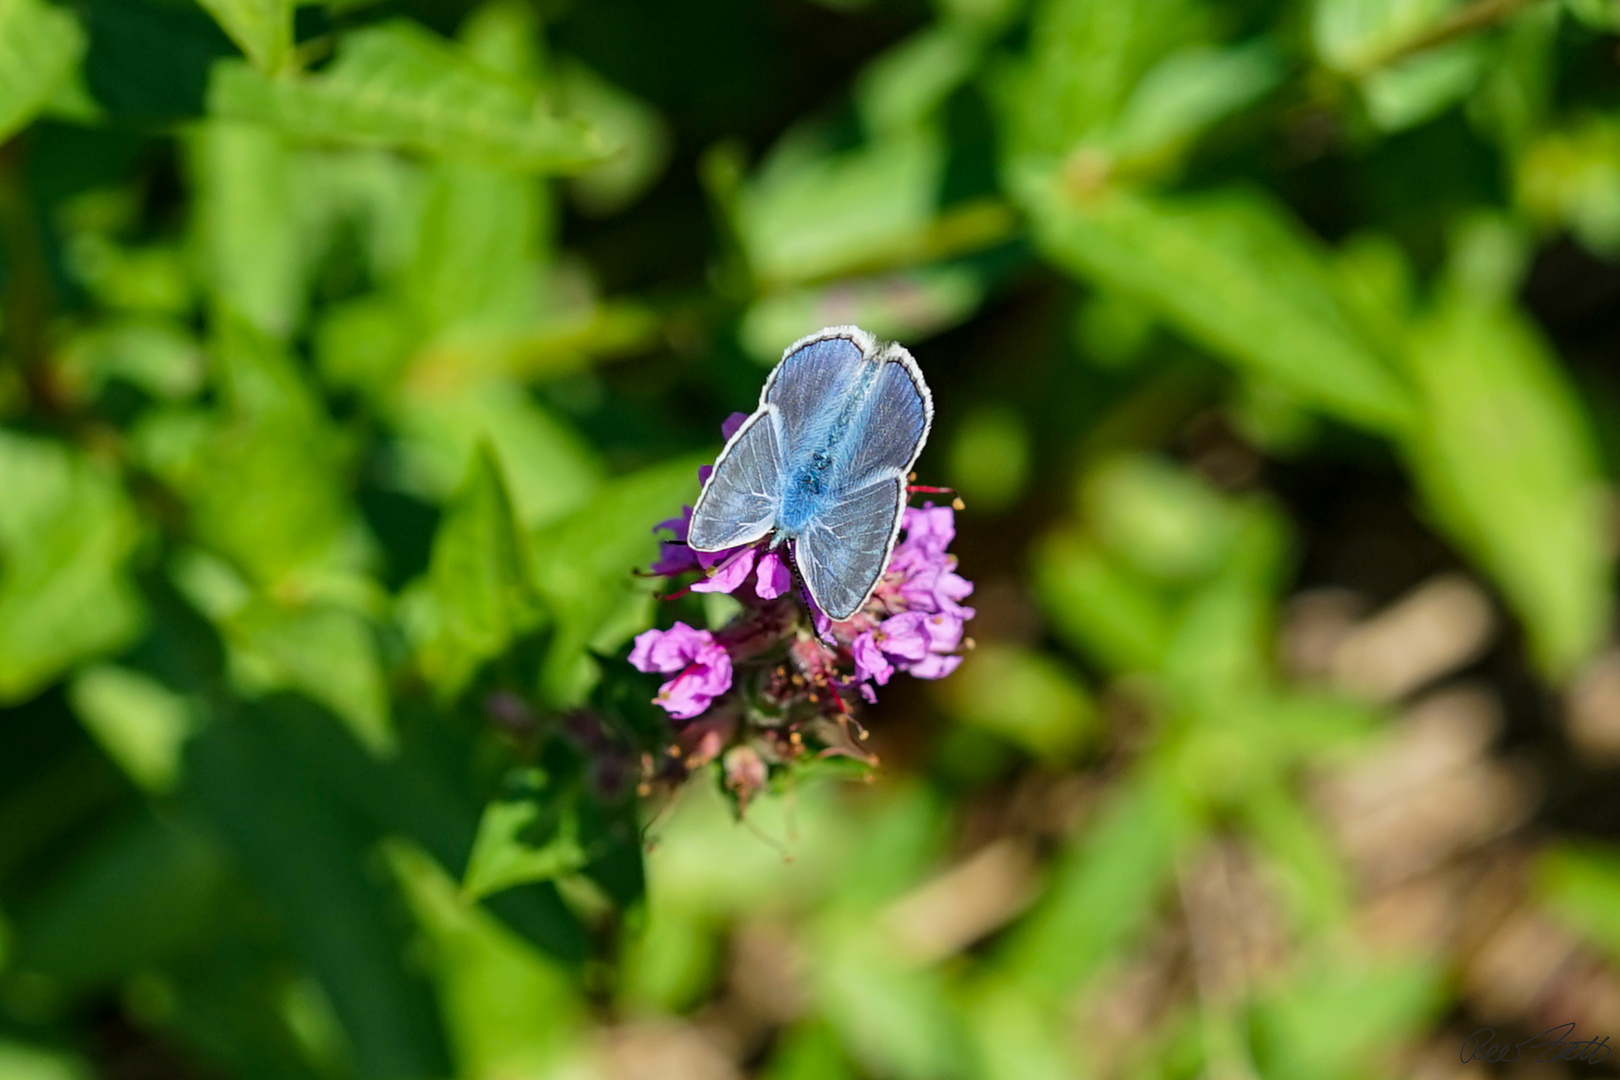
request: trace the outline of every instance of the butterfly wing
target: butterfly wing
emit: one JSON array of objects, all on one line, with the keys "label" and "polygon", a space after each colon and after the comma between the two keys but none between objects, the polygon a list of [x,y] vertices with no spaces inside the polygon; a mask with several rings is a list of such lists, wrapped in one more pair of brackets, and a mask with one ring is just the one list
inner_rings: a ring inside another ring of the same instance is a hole
[{"label": "butterfly wing", "polygon": [[910,472],[926,441],[931,425],[933,409],[930,393],[916,363],[905,350],[896,345],[890,345],[868,391],[861,423],[860,438],[848,443],[848,457],[837,463],[841,490],[852,491],[862,488],[880,476],[897,475],[903,478]]},{"label": "butterfly wing", "polygon": [[871,335],[854,327],[827,328],[790,346],[762,390],[761,407],[773,406],[779,416],[785,460],[793,461],[803,441],[817,430],[846,398],[857,379],[863,358],[876,344]]},{"label": "butterfly wing", "polygon": [[795,459],[804,439],[825,421],[829,403],[841,400],[854,380],[865,349],[875,344],[871,336],[855,327],[831,327],[792,344],[765,383],[757,410],[733,436],[718,460],[695,505],[687,542],[698,551],[718,551],[760,539],[773,528],[783,495],[785,464]]},{"label": "butterfly wing", "polygon": [[783,488],[783,452],[775,409],[763,407],[748,418],[724,448],[694,508],[687,541],[694,550],[709,552],[720,551],[763,538],[774,526]]},{"label": "butterfly wing", "polygon": [[842,621],[854,615],[869,598],[886,567],[897,534],[905,496],[904,477],[883,478],[842,497],[805,529],[794,542],[795,562],[815,603],[832,619]]},{"label": "butterfly wing", "polygon": [[835,461],[836,495],[807,527],[795,548],[796,561],[814,600],[834,620],[849,618],[865,604],[884,572],[899,533],[906,500],[908,476],[926,440],[932,421],[932,398],[917,364],[903,348],[892,345],[883,347],[878,371],[864,391],[864,404],[859,417],[859,437],[840,445],[840,459]]}]

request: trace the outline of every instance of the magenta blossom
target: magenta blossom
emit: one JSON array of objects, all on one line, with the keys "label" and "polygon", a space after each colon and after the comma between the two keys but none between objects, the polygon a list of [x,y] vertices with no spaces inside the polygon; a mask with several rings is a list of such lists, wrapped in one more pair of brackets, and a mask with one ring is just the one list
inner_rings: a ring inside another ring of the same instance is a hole
[{"label": "magenta blossom", "polygon": [[648,630],[637,636],[629,658],[630,663],[643,672],[680,673],[660,687],[655,702],[676,719],[690,719],[706,711],[715,699],[731,687],[733,671],[731,657],[708,630],[698,630],[678,621],[668,631]]}]

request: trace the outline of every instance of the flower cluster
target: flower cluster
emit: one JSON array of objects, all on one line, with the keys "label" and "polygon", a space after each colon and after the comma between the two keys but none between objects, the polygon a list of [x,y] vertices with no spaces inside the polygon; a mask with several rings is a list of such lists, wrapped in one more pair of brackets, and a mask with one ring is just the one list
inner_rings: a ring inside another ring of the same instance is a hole
[{"label": "flower cluster", "polygon": [[[810,756],[846,755],[873,762],[860,744],[866,736],[850,709],[858,698],[870,703],[898,671],[933,680],[954,672],[971,640],[965,637],[965,623],[975,612],[962,603],[974,587],[956,571],[956,559],[947,551],[955,532],[953,508],[929,504],[904,510],[903,535],[869,601],[848,620],[834,621],[818,610],[806,590],[795,588],[795,574],[785,551],[763,541],[716,553],[695,552],[686,543],[692,508],[654,528],[669,533],[650,574],[689,582],[666,599],[690,593],[727,593],[741,604],[741,612],[723,626],[703,629],[678,621],[666,629],[647,630],[636,638],[628,661],[640,671],[667,675],[654,700],[676,723],[676,740],[666,761],[647,760],[646,772],[661,779],[720,758],[725,783],[742,804],[765,783],[773,769]],[[735,413],[721,429],[727,439],[746,417]]]}]

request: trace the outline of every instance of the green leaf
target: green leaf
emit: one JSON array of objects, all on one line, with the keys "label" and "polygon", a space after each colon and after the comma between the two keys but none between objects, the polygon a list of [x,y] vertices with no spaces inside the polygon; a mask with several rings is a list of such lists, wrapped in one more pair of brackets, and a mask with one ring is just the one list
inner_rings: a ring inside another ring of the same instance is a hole
[{"label": "green leaf", "polygon": [[38,0],[0,0],[0,143],[22,128],[50,99],[76,66],[85,48],[85,36],[76,18],[69,11]]},{"label": "green leaf", "polygon": [[620,148],[615,155],[581,173],[570,182],[570,193],[577,207],[593,216],[605,216],[620,212],[638,200],[652,186],[669,162],[673,141],[671,131],[655,109],[576,61],[564,63],[558,74],[558,97],[566,111],[585,120],[608,141]]},{"label": "green leaf", "polygon": [[[645,597],[645,589],[637,587],[633,570],[649,565],[658,551],[652,528],[695,497],[697,458],[669,462],[609,482],[578,512],[535,533],[531,549],[535,583],[558,622],[542,676],[542,689],[553,702],[579,701],[594,680],[594,664],[586,655],[588,648],[614,649],[639,627],[612,624],[612,615]],[[609,629],[617,640],[605,641],[598,636]]]},{"label": "green leaf", "polygon": [[56,443],[0,431],[0,558],[0,703],[27,699],[69,667],[86,658],[111,651],[132,639],[141,621],[141,604],[124,574],[124,565],[137,539],[137,521],[117,481],[94,462]]},{"label": "green leaf", "polygon": [[431,943],[430,955],[440,1006],[456,1056],[457,1076],[551,1076],[567,1069],[566,1058],[578,1054],[589,1031],[586,1006],[576,974],[567,967],[518,938],[478,905],[468,904],[454,882],[425,852],[395,840],[384,848],[390,865],[402,885],[417,922]]},{"label": "green leaf", "polygon": [[532,87],[467,59],[449,43],[411,22],[396,21],[351,32],[341,40],[337,61],[319,73],[267,77],[244,63],[222,62],[214,67],[208,91],[208,110],[215,116],[267,123],[302,139],[397,148],[469,159],[502,167],[549,173],[577,172],[605,158],[607,148],[599,136],[581,121],[550,115]]},{"label": "green leaf", "polygon": [[855,1080],[855,1074],[841,1050],[836,1037],[824,1022],[812,1022],[789,1029],[779,1041],[762,1075],[765,1080]]},{"label": "green leaf", "polygon": [[50,882],[45,899],[19,924],[14,968],[58,981],[68,987],[90,990],[134,972],[164,964],[209,941],[221,926],[230,871],[220,849],[193,831],[145,814],[104,834]]},{"label": "green leaf", "polygon": [[537,846],[525,838],[541,818],[542,810],[536,797],[491,802],[484,811],[463,881],[463,891],[469,898],[480,899],[520,884],[550,880],[578,872],[587,864],[588,858],[580,843],[578,817],[571,810],[563,809],[552,834]]},{"label": "green leaf", "polygon": [[1059,860],[1045,895],[1007,941],[999,960],[1007,976],[1042,994],[1057,998],[1084,985],[1110,955],[1128,946],[1152,917],[1158,900],[1174,874],[1176,862],[1195,835],[1196,822],[1179,784],[1167,771],[1151,766],[1115,790],[1097,820]]},{"label": "green leaf", "polygon": [[161,793],[172,789],[179,778],[181,748],[195,726],[188,701],[151,677],[133,669],[109,665],[99,665],[82,671],[74,680],[68,693],[76,714],[103,748],[137,784],[150,791]]},{"label": "green leaf", "polygon": [[1066,668],[1045,654],[1013,646],[986,646],[974,651],[958,672],[939,686],[939,695],[946,710],[955,720],[995,732],[1050,763],[1070,760],[1087,742],[1096,724],[1095,705],[1078,679]]},{"label": "green leaf", "polygon": [[0,1041],[0,1075],[10,1080],[89,1080],[95,1074],[88,1064],[67,1053],[7,1039]]},{"label": "green leaf", "polygon": [[1422,1032],[1445,1004],[1445,986],[1440,965],[1431,959],[1400,956],[1381,960],[1359,956],[1322,959],[1261,1002],[1256,1009],[1257,1044],[1265,1048],[1258,1062],[1262,1075],[1287,1080],[1354,1078],[1368,1075],[1369,1056]]},{"label": "green leaf", "polygon": [[1089,137],[1100,134],[1121,114],[1143,74],[1179,46],[1197,39],[1205,21],[1204,13],[1190,0],[1043,0],[1031,19],[1029,60],[1003,88],[1004,109],[1009,115],[1008,143],[1014,161],[1033,158],[1041,168],[1049,167]]},{"label": "green leaf", "polygon": [[1612,958],[1620,958],[1620,855],[1611,848],[1590,844],[1565,843],[1542,854],[1536,870],[1535,891],[1556,914]]},{"label": "green leaf", "polygon": [[292,154],[282,134],[258,125],[217,120],[200,125],[191,151],[199,239],[205,265],[203,277],[215,299],[271,337],[285,339],[297,326],[303,307],[303,270],[298,233],[289,223],[295,209]]},{"label": "green leaf", "polygon": [[814,979],[819,1008],[853,1059],[865,1065],[872,1074],[907,1080],[937,1080],[964,1075],[960,1028],[938,973],[907,965],[892,954],[887,942],[869,926],[862,931],[847,927],[829,935],[815,947]]},{"label": "green leaf", "polygon": [[486,446],[475,454],[472,466],[435,536],[428,574],[402,600],[402,616],[417,647],[418,664],[443,700],[460,693],[481,664],[503,652],[518,636],[534,628],[542,617],[530,579],[530,564],[525,541],[516,523],[497,459]]},{"label": "green leaf", "polygon": [[1511,310],[1450,289],[1414,334],[1408,361],[1421,394],[1422,420],[1406,443],[1406,454],[1425,502],[1441,526],[1492,576],[1525,622],[1537,660],[1550,677],[1563,678],[1600,643],[1610,624],[1611,563],[1603,479],[1597,464],[1590,424],[1554,356],[1534,331]]},{"label": "green leaf", "polygon": [[292,45],[294,3],[290,0],[198,0],[257,68],[268,74],[275,74],[285,63]]},{"label": "green leaf", "polygon": [[401,899],[394,883],[370,870],[375,833],[335,796],[325,779],[291,750],[299,712],[308,708],[294,699],[281,698],[250,706],[229,717],[220,717],[187,746],[187,782],[244,873],[268,903],[302,962],[319,979],[346,1036],[355,1072],[364,1080],[386,1080],[450,1074],[433,988],[412,958],[407,927],[386,915]]},{"label": "green leaf", "polygon": [[268,585],[355,563],[362,542],[344,489],[345,483],[335,432],[321,404],[281,346],[246,321],[226,314],[219,321],[214,351],[221,373],[227,407],[223,413],[159,413],[137,430],[136,441],[146,462],[186,497],[195,538],[245,572],[254,583]]},{"label": "green leaf", "polygon": [[1108,139],[1109,150],[1123,161],[1134,164],[1176,154],[1209,126],[1249,106],[1280,84],[1286,72],[1284,57],[1269,43],[1262,41],[1231,48],[1191,45],[1168,55],[1144,74],[1114,124]]},{"label": "green leaf", "polygon": [[832,154],[823,131],[807,129],[790,133],[772,151],[756,177],[741,194],[737,208],[737,229],[755,276],[771,287],[824,279],[861,266],[898,247],[906,246],[933,221],[945,164],[945,146],[938,134],[921,129],[883,139],[861,149]]},{"label": "green leaf", "polygon": [[1376,431],[1398,431],[1411,421],[1413,400],[1398,375],[1393,350],[1354,317],[1322,252],[1282,210],[1258,196],[1234,192],[1175,200],[1109,190],[1067,199],[1054,188],[1038,196],[1033,211],[1039,244],[1065,269],[1148,302],[1173,327],[1220,358],[1272,381],[1323,411]]},{"label": "green leaf", "polygon": [[375,633],[366,619],[349,610],[325,604],[286,605],[267,598],[258,598],[224,620],[224,628],[231,644],[233,669],[244,688],[259,694],[275,689],[297,689],[328,708],[344,722],[359,743],[378,755],[393,751],[395,743],[386,684]]},{"label": "green leaf", "polygon": [[1068,531],[1054,533],[1041,542],[1036,551],[1034,569],[1036,593],[1058,633],[1073,646],[1096,657],[1112,669],[1123,672],[1154,670],[1161,661],[1170,643],[1172,620],[1167,605],[1150,580],[1104,550],[1092,539]]},{"label": "green leaf", "polygon": [[435,388],[426,386],[397,403],[394,416],[400,433],[399,462],[402,486],[436,502],[450,497],[464,477],[480,445],[490,446],[501,463],[517,520],[529,528],[542,527],[580,509],[600,487],[603,469],[589,445],[571,428],[514,381],[491,379],[468,386]]}]

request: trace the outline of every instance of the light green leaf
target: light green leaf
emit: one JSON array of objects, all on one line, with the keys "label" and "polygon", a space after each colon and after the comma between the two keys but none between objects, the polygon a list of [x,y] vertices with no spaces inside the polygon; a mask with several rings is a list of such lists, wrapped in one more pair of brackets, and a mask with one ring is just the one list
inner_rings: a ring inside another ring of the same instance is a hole
[{"label": "light green leaf", "polygon": [[612,649],[620,643],[597,639],[617,611],[645,595],[645,586],[638,587],[633,570],[650,565],[658,548],[652,528],[696,497],[696,466],[710,459],[679,459],[605,483],[585,506],[573,514],[534,533],[531,549],[534,581],[557,620],[556,632],[541,679],[543,692],[553,702],[577,701],[594,679],[594,663],[585,655],[588,647]]},{"label": "light green leaf", "polygon": [[814,948],[816,993],[822,1015],[828,1020],[853,1059],[864,1064],[872,1074],[907,1080],[937,1080],[964,1075],[960,1029],[938,973],[906,965],[894,956],[887,942],[868,927],[864,933],[850,928],[829,935]]},{"label": "light green leaf", "polygon": [[1383,131],[1396,131],[1416,125],[1434,116],[1464,96],[1488,69],[1494,54],[1488,43],[1478,39],[1467,39],[1442,48],[1430,50],[1375,71],[1362,81],[1363,92],[1371,118]]},{"label": "light green leaf", "polygon": [[1206,18],[1202,9],[1188,0],[1045,0],[1036,8],[1030,27],[1030,54],[1025,66],[1002,87],[1004,107],[1010,118],[1007,143],[1014,161],[1030,161],[1045,169],[1092,137],[1098,136],[1119,116],[1143,75],[1179,46],[1198,39]]},{"label": "light green leaf", "polygon": [[1368,1057],[1424,1030],[1445,1003],[1444,971],[1433,960],[1405,956],[1374,959],[1359,955],[1347,958],[1328,957],[1286,984],[1285,990],[1271,993],[1257,1008],[1258,1044],[1266,1049],[1259,1064],[1263,1075],[1284,1080],[1314,1080],[1366,1076]]},{"label": "light green leaf", "polygon": [[759,173],[740,196],[737,208],[738,232],[755,275],[771,286],[824,279],[876,260],[896,248],[913,246],[915,235],[926,229],[934,217],[945,161],[943,140],[933,132],[917,130],[885,138],[862,149],[836,154],[829,152],[823,133],[805,129],[786,136],[771,153]]},{"label": "light green leaf", "polygon": [[1197,824],[1180,786],[1166,771],[1150,767],[1116,788],[1096,821],[1060,859],[1045,895],[1007,941],[1000,955],[1000,966],[1012,980],[1049,997],[1061,997],[1084,985],[1110,955],[1129,946],[1153,915],[1157,902],[1174,874],[1176,862],[1195,835]]},{"label": "light green leaf", "polygon": [[1459,6],[1462,0],[1315,0],[1311,14],[1312,41],[1319,59],[1331,69],[1350,74],[1372,69],[1381,58],[1426,30],[1447,13]]},{"label": "light green leaf", "polygon": [[518,528],[496,456],[486,447],[476,452],[470,470],[435,537],[429,571],[403,598],[401,615],[415,644],[420,667],[443,699],[457,695],[482,663],[501,653],[518,636],[537,626],[541,616],[530,581],[530,567],[525,541]]},{"label": "light green leaf", "polygon": [[587,864],[588,858],[580,843],[577,815],[566,809],[555,824],[555,829],[543,843],[536,845],[525,840],[525,834],[541,817],[541,807],[535,797],[489,803],[480,822],[463,881],[463,894],[473,899],[480,899],[521,884],[550,880],[577,872]]},{"label": "light green leaf", "polygon": [[187,700],[149,676],[135,670],[112,665],[98,665],[81,672],[69,687],[69,698],[78,717],[107,754],[140,786],[157,794],[171,790],[179,779],[182,747],[194,728],[194,718]]},{"label": "light green leaf", "polygon": [[854,323],[885,339],[913,343],[962,322],[978,308],[987,290],[981,274],[963,265],[937,265],[871,277],[845,278],[824,286],[786,289],[766,294],[749,307],[738,331],[742,343],[751,356],[762,363],[777,363],[785,347],[802,335],[806,327]]},{"label": "light green leaf", "polygon": [[1269,43],[1262,41],[1231,48],[1191,46],[1168,55],[1149,70],[1136,87],[1110,131],[1109,146],[1113,153],[1127,162],[1139,162],[1175,154],[1206,128],[1254,103],[1280,83],[1286,72],[1285,58]]},{"label": "light green leaf", "polygon": [[1171,637],[1171,617],[1166,603],[1150,580],[1100,547],[1094,540],[1073,532],[1057,532],[1046,538],[1037,548],[1034,568],[1036,593],[1055,630],[1070,644],[1119,672],[1154,670],[1160,664]]},{"label": "light green leaf", "polygon": [[437,502],[449,497],[463,479],[479,446],[489,444],[501,462],[516,517],[527,528],[542,527],[580,508],[601,485],[603,468],[587,442],[518,384],[503,380],[492,380],[465,387],[422,388],[400,402],[394,415],[402,437],[398,463],[402,486]]},{"label": "light green leaf", "polygon": [[9,1080],[89,1080],[95,1074],[86,1063],[69,1054],[10,1040],[0,1040],[0,1075]]},{"label": "light green leaf", "polygon": [[271,79],[243,63],[219,62],[212,71],[207,105],[214,116],[264,122],[302,139],[391,147],[469,159],[492,165],[537,172],[574,173],[605,158],[608,146],[582,121],[551,115],[532,87],[467,59],[449,43],[413,23],[397,21],[354,31],[342,39],[337,60],[328,69],[312,74],[287,74]]},{"label": "light green leaf", "polygon": [[455,1052],[459,1075],[476,1077],[565,1076],[568,1070],[558,1068],[560,1058],[580,1051],[590,1028],[577,973],[516,935],[481,904],[468,904],[453,880],[425,853],[401,841],[389,841],[383,849],[421,928],[433,946],[428,955],[435,973],[440,1006]]},{"label": "light green leaf", "polygon": [[56,443],[0,431],[0,593],[0,702],[23,701],[80,660],[112,650],[132,639],[141,621],[140,601],[122,569],[137,538],[137,521],[117,481],[95,463]]},{"label": "light green leaf", "polygon": [[228,618],[224,626],[232,651],[233,670],[251,693],[286,688],[297,689],[331,710],[348,728],[360,744],[378,756],[393,752],[395,743],[386,684],[374,631],[364,618],[354,612],[330,605],[285,606],[269,599],[256,599]]},{"label": "light green leaf", "polygon": [[544,206],[541,189],[533,179],[448,159],[432,167],[416,255],[403,283],[413,313],[430,331],[520,326],[536,317]]},{"label": "light green leaf", "polygon": [[287,58],[292,42],[294,3],[290,0],[198,0],[257,68],[272,75],[281,69]]},{"label": "light green leaf", "polygon": [[337,439],[322,406],[281,347],[241,318],[221,317],[213,350],[220,369],[227,408],[223,414],[167,412],[154,415],[137,430],[137,442],[145,461],[187,499],[195,537],[261,584],[283,582],[291,576],[354,563],[363,545],[345,489]]},{"label": "light green leaf", "polygon": [[1587,116],[1564,129],[1542,133],[1515,159],[1518,199],[1530,216],[1547,228],[1568,227],[1581,242],[1596,253],[1610,257],[1620,252],[1620,122],[1605,116]]},{"label": "light green leaf", "polygon": [[621,211],[636,202],[652,186],[669,162],[673,140],[668,127],[654,107],[612,84],[579,62],[563,62],[558,73],[558,97],[566,111],[585,120],[618,150],[609,159],[584,171],[570,182],[570,193],[576,205],[587,214],[604,217]]},{"label": "light green leaf", "polygon": [[47,102],[77,64],[85,48],[85,36],[77,19],[68,10],[37,0],[0,0],[0,143],[22,128]]},{"label": "light green leaf", "polygon": [[289,227],[295,204],[292,155],[282,134],[259,125],[218,120],[201,125],[192,147],[192,171],[197,192],[197,230],[204,263],[203,279],[217,300],[267,334],[284,340],[295,328],[303,307],[303,275],[296,229]]},{"label": "light green leaf", "polygon": [[1452,288],[1414,335],[1408,362],[1422,396],[1423,422],[1414,428],[1405,448],[1418,486],[1438,523],[1490,573],[1527,625],[1535,657],[1550,677],[1564,677],[1597,646],[1609,626],[1611,571],[1603,479],[1597,465],[1590,425],[1556,360],[1535,332],[1508,308],[1481,302]]},{"label": "light green leaf", "polygon": [[1559,917],[1612,958],[1620,958],[1620,854],[1611,848],[1590,844],[1566,844],[1543,853],[1536,870],[1535,891]]},{"label": "light green leaf", "polygon": [[1152,304],[1168,324],[1221,358],[1270,379],[1307,402],[1342,419],[1379,431],[1399,430],[1411,420],[1412,400],[1389,349],[1348,308],[1323,253],[1281,209],[1257,196],[1237,192],[1171,201],[1109,189],[1089,198],[1064,198],[1053,188],[1037,198],[1033,211],[1039,244],[1064,268]]},{"label": "light green leaf", "polygon": [[957,721],[990,730],[1020,745],[1041,759],[1053,762],[1069,761],[1088,739],[1095,725],[1095,705],[1074,674],[1045,654],[1013,646],[985,646],[975,651],[953,677],[939,685],[939,694],[947,712]]}]

